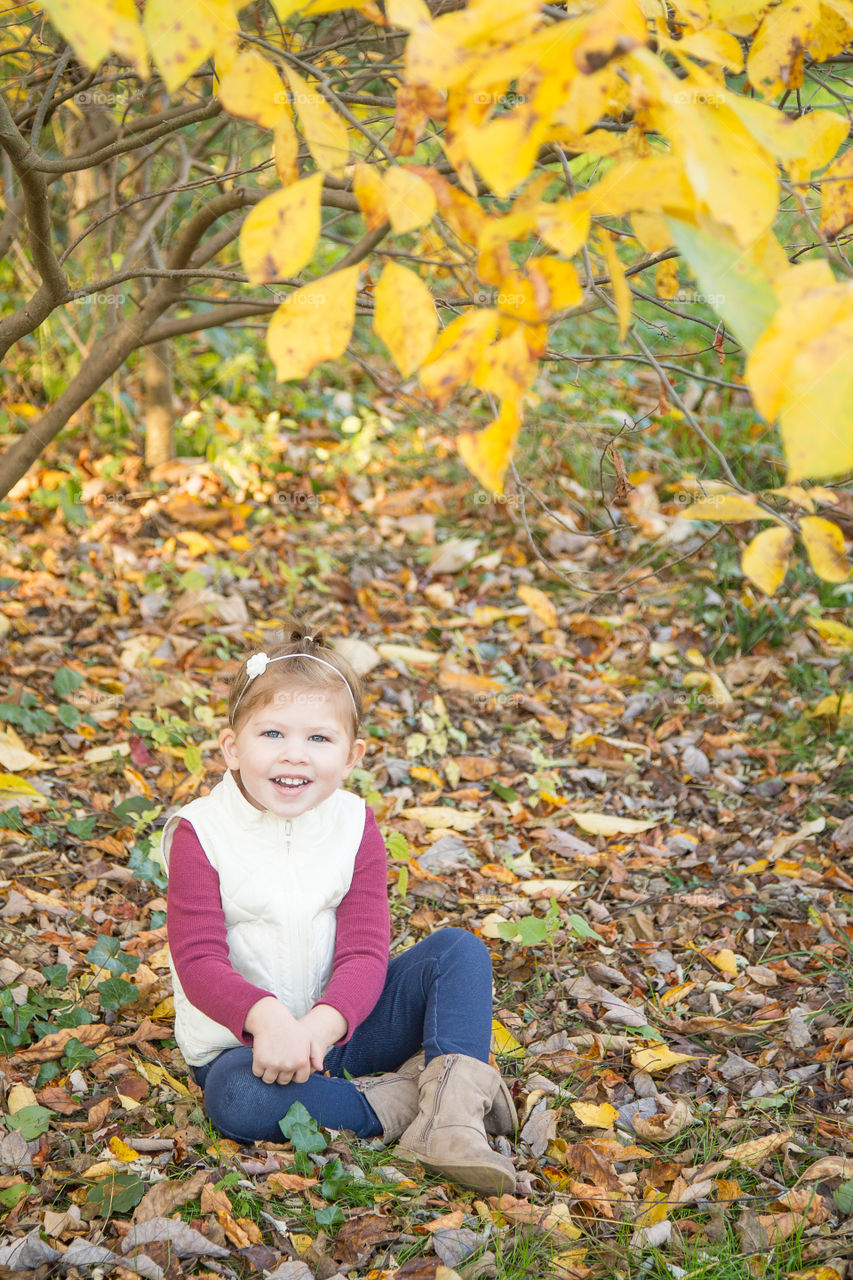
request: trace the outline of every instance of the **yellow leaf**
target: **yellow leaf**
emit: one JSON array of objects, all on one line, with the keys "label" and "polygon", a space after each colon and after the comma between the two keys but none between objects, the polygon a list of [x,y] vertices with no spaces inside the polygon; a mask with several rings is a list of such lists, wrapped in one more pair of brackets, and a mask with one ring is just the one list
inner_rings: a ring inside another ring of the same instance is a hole
[{"label": "yellow leaf", "polygon": [[170,996],[159,1002],[149,1015],[152,1020],[169,1020],[173,1018],[175,1013],[173,996]]},{"label": "yellow leaf", "polygon": [[381,174],[374,165],[360,162],[353,167],[353,191],[369,230],[375,229],[388,219],[387,201],[388,193]]},{"label": "yellow leaf", "polygon": [[632,1050],[631,1059],[634,1066],[650,1074],[654,1074],[665,1071],[683,1063],[698,1060],[692,1055],[688,1055],[675,1052],[664,1045],[656,1045],[648,1048]]},{"label": "yellow leaf", "polygon": [[427,666],[436,665],[441,659],[442,651],[421,649],[411,646],[383,643],[376,646],[377,652],[383,657],[393,661],[401,661],[416,666]]},{"label": "yellow leaf", "polygon": [[687,507],[681,514],[685,519],[725,522],[740,522],[748,520],[763,519],[773,520],[778,518],[758,507],[755,498],[729,493],[709,494]]},{"label": "yellow leaf", "polygon": [[557,613],[551,597],[540,589],[523,583],[517,588],[517,594],[539,619],[549,628],[555,628],[559,625]]},{"label": "yellow leaf", "polygon": [[322,174],[316,173],[266,197],[250,211],[243,224],[239,239],[240,256],[250,281],[254,283],[261,283],[294,275],[310,262],[319,236],[321,221]]},{"label": "yellow leaf", "polygon": [[726,1148],[721,1153],[723,1157],[734,1160],[749,1167],[755,1167],[764,1159],[784,1146],[792,1136],[792,1130],[786,1130],[780,1133],[768,1135]]},{"label": "yellow leaf", "polygon": [[499,494],[503,492],[505,474],[513,455],[515,443],[520,427],[520,421],[517,404],[513,399],[507,399],[502,404],[497,418],[487,427],[477,433],[463,432],[458,438],[458,449],[463,461],[470,471],[486,490]]},{"label": "yellow leaf", "polygon": [[220,79],[219,96],[224,108],[232,115],[251,120],[264,128],[273,128],[282,114],[289,115],[288,96],[283,82],[271,63],[254,50],[241,51]]},{"label": "yellow leaf", "polygon": [[820,229],[827,238],[833,239],[853,221],[853,152],[846,150],[820,177],[822,199]]},{"label": "yellow leaf", "polygon": [[426,284],[414,271],[393,261],[388,261],[375,288],[374,330],[387,347],[402,376],[406,378],[420,366],[433,347],[438,327],[438,320],[434,301]]},{"label": "yellow leaf", "polygon": [[186,1097],[190,1096],[189,1090],[163,1067],[158,1064],[139,1059],[134,1059],[136,1069],[153,1085],[166,1085],[179,1095]]},{"label": "yellow leaf", "polygon": [[651,1186],[646,1186],[643,1196],[645,1207],[635,1221],[635,1226],[639,1228],[648,1227],[665,1220],[667,1218],[669,1203],[667,1192]]},{"label": "yellow leaf", "polygon": [[826,716],[838,719],[846,719],[853,715],[853,693],[846,691],[841,695],[835,694],[829,695],[820,700],[809,714],[813,716]]},{"label": "yellow leaf", "polygon": [[478,825],[481,819],[479,813],[465,812],[446,806],[438,805],[436,806],[415,806],[400,810],[401,816],[423,822],[428,829],[445,828],[465,832]]},{"label": "yellow leaf", "polygon": [[655,288],[657,296],[664,299],[672,299],[678,294],[680,285],[679,280],[677,259],[669,258],[658,263],[655,270]]},{"label": "yellow leaf", "polygon": [[0,773],[0,807],[8,807],[10,802],[22,804],[25,800],[27,804],[23,807],[38,808],[43,808],[48,802],[46,797],[41,793],[29,782],[10,773]]},{"label": "yellow leaf", "polygon": [[115,1157],[123,1162],[128,1163],[139,1158],[139,1153],[130,1146],[124,1142],[117,1136],[112,1136],[109,1141],[109,1148]]},{"label": "yellow leaf", "polygon": [[771,528],[760,531],[744,549],[742,556],[742,569],[745,576],[754,583],[768,596],[772,596],[784,580],[788,567],[790,550],[793,544],[793,532],[786,528]]},{"label": "yellow leaf", "polygon": [[334,174],[341,174],[349,158],[349,141],[346,123],[331,106],[317,86],[313,85],[288,66],[285,70],[292,90],[292,101],[312,157],[320,170]]},{"label": "yellow leaf", "polygon": [[144,34],[138,22],[135,0],[42,0],[42,5],[56,28],[69,41],[77,55],[91,70],[95,70],[111,51],[116,53],[121,59],[131,63],[144,78],[148,73],[148,58]]},{"label": "yellow leaf", "polygon": [[245,534],[239,534],[233,536],[228,539],[228,544],[233,550],[240,551],[244,551],[251,550],[253,543]]},{"label": "yellow leaf", "polygon": [[436,211],[437,204],[435,192],[422,177],[403,166],[390,167],[384,176],[385,204],[388,219],[395,234],[405,234],[423,226],[431,220]]},{"label": "yellow leaf", "polygon": [[725,973],[736,977],[738,973],[738,969],[735,954],[731,949],[724,948],[712,954],[703,952],[715,967]]},{"label": "yellow leaf", "polygon": [[509,335],[486,347],[476,368],[470,375],[472,383],[480,389],[489,393],[498,400],[517,399],[529,389],[537,373],[537,361],[531,354],[526,339],[523,325],[517,325]]},{"label": "yellow leaf", "polygon": [[429,357],[419,371],[419,379],[426,393],[439,409],[445,406],[458,386],[469,378],[477,367],[485,349],[491,341],[497,328],[498,316],[496,310],[479,308],[454,320],[441,332]]},{"label": "yellow leaf", "polygon": [[182,0],[179,6],[173,0],[147,0],[143,18],[143,25],[152,56],[159,69],[168,90],[173,92],[210,57],[218,43],[237,30],[236,12],[232,0]]},{"label": "yellow leaf", "polygon": [[192,558],[196,558],[215,550],[214,544],[204,535],[194,530],[187,530],[176,535],[179,541],[183,542]]},{"label": "yellow leaf", "polygon": [[14,772],[29,768],[39,768],[45,765],[46,761],[28,750],[23,741],[11,725],[0,730],[0,765],[4,769]]},{"label": "yellow leaf", "polygon": [[846,582],[849,576],[849,566],[845,554],[844,537],[838,525],[833,522],[817,516],[804,516],[800,522],[800,531],[814,571],[822,580],[837,583]]},{"label": "yellow leaf", "polygon": [[611,288],[616,306],[619,328],[619,340],[624,341],[630,324],[632,303],[630,288],[612,236],[606,231],[600,236],[599,241],[610,278]]},{"label": "yellow leaf", "polygon": [[[538,113],[534,101],[522,104],[503,116],[493,119],[478,129],[472,129],[466,137],[466,149],[469,158],[487,185],[497,196],[506,197],[527,178],[534,165],[547,132],[550,116],[544,117]],[[551,114],[559,104],[555,100]]]},{"label": "yellow leaf", "polygon": [[572,257],[586,240],[589,232],[591,218],[589,197],[584,192],[569,200],[558,201],[551,205],[543,205],[537,218],[536,227],[545,243],[566,257]]},{"label": "yellow leaf", "polygon": [[7,1096],[6,1105],[9,1116],[13,1115],[27,1107],[38,1105],[38,1100],[34,1092],[29,1086],[19,1083],[12,1086]]},{"label": "yellow leaf", "polygon": [[273,152],[276,171],[283,186],[288,186],[296,182],[299,176],[298,163],[299,140],[289,108],[280,113],[274,125],[273,136]]},{"label": "yellow leaf", "polygon": [[544,279],[550,294],[550,299],[545,310],[547,314],[579,305],[583,299],[583,293],[576,269],[571,263],[550,256],[533,259],[528,264],[528,274],[535,284],[538,276]]},{"label": "yellow leaf", "polygon": [[283,381],[306,377],[320,362],[337,359],[344,354],[353,329],[359,269],[357,265],[331,273],[291,293],[274,314],[267,331],[267,345],[279,379]]},{"label": "yellow leaf", "polygon": [[605,1130],[612,1129],[615,1121],[618,1116],[618,1111],[609,1102],[598,1105],[581,1101],[570,1104],[572,1111],[583,1126]]},{"label": "yellow leaf", "polygon": [[585,811],[570,811],[569,814],[580,828],[588,833],[605,836],[611,836],[621,834],[635,834],[659,825],[659,820],[644,820],[601,813]]},{"label": "yellow leaf", "polygon": [[492,1036],[491,1047],[493,1052],[497,1055],[516,1058],[525,1056],[525,1050],[503,1024],[497,1019],[492,1020]]},{"label": "yellow leaf", "polygon": [[853,650],[853,628],[834,619],[818,617],[811,617],[807,619],[808,625],[818,632],[822,639],[831,645]]}]

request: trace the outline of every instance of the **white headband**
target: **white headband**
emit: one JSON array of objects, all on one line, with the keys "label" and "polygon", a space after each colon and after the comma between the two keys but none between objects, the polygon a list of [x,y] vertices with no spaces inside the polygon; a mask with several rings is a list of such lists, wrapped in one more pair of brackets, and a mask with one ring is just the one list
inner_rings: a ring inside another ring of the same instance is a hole
[{"label": "white headband", "polygon": [[[338,674],[345,684],[351,700],[357,726],[359,716],[354,696],[348,680],[335,666],[327,661],[312,654],[298,652],[286,654],[270,659],[265,652],[259,652],[252,655],[246,663],[247,680],[234,705],[231,718],[233,723],[234,715],[241,700],[252,681],[266,671],[268,664],[292,658],[304,658],[318,663]],[[305,641],[310,641],[313,637],[304,637]]]}]

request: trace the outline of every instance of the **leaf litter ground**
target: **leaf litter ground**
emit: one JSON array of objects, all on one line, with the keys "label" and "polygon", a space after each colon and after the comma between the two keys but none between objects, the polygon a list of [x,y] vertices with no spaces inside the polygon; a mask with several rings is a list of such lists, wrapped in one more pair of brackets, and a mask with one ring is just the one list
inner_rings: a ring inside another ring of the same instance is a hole
[{"label": "leaf litter ground", "polygon": [[[276,1274],[277,1278],[512,1276],[609,1277],[798,1276],[805,1280],[842,1280],[853,1252],[853,1043],[849,723],[814,711],[814,689],[842,692],[850,663],[791,611],[784,649],[758,641],[743,651],[701,621],[713,565],[704,560],[624,591],[616,603],[587,606],[541,571],[511,503],[471,502],[471,488],[385,458],[380,480],[335,466],[322,430],[306,426],[285,442],[305,456],[299,474],[257,466],[239,481],[208,464],[171,463],[141,492],[130,464],[110,482],[93,472],[82,488],[84,526],[13,501],[6,513],[2,660],[9,680],[0,729],[3,860],[0,954],[3,1115],[0,1146],[3,1275],[104,1272],[152,1277]],[[221,769],[214,743],[238,656],[273,632],[294,604],[322,618],[366,676],[369,753],[355,780],[387,833],[396,947],[449,923],[478,931],[493,951],[496,990],[495,1053],[512,1086],[521,1119],[517,1196],[487,1200],[394,1163],[394,1149],[327,1134],[249,1148],[221,1139],[208,1125],[172,1037],[163,889],[155,836],[167,810],[207,789]],[[611,568],[617,552],[601,539],[584,566]]]}]

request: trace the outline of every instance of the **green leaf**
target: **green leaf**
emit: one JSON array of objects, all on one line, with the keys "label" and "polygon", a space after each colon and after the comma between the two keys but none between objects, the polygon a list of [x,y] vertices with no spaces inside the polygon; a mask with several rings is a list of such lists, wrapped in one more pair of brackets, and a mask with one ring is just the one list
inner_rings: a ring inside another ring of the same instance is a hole
[{"label": "green leaf", "polygon": [[489,780],[490,789],[503,800],[507,802],[514,802],[519,800],[518,794],[515,790],[500,783],[494,780]]},{"label": "green leaf", "polygon": [[28,1190],[27,1185],[22,1182],[17,1182],[7,1187],[0,1189],[0,1204],[6,1208],[11,1209],[27,1194]]},{"label": "green leaf", "polygon": [[336,1158],[324,1166],[321,1192],[324,1198],[331,1200],[338,1198],[344,1187],[351,1182],[350,1176],[344,1168],[340,1158]]},{"label": "green leaf", "polygon": [[87,954],[87,961],[95,967],[107,969],[111,974],[117,976],[124,972],[135,972],[140,962],[138,958],[121,952],[121,939],[99,934],[95,945]]},{"label": "green leaf", "polygon": [[97,821],[97,815],[91,815],[83,819],[69,819],[67,823],[67,829],[70,834],[78,838],[87,839],[91,837],[94,831]]},{"label": "green leaf", "polygon": [[85,683],[83,676],[69,667],[62,666],[54,673],[53,684],[56,694],[64,698],[70,693],[79,688]]},{"label": "green leaf", "polygon": [[4,1116],[6,1125],[9,1130],[18,1130],[26,1141],[31,1141],[48,1131],[53,1114],[50,1110],[38,1105],[31,1105],[23,1108],[13,1114]]},{"label": "green leaf", "polygon": [[601,942],[601,937],[587,922],[582,915],[575,913],[570,913],[567,917],[567,923],[569,927],[575,935],[580,938],[586,938]]},{"label": "green leaf", "polygon": [[294,1102],[283,1119],[279,1121],[279,1126],[286,1140],[291,1143],[296,1153],[296,1166],[302,1172],[307,1172],[310,1167],[308,1159],[309,1154],[323,1151],[327,1144],[314,1119],[301,1102]]},{"label": "green leaf", "polygon": [[183,590],[201,589],[207,585],[207,580],[203,574],[199,571],[194,569],[186,570],[181,576],[178,585]]},{"label": "green leaf", "polygon": [[71,1071],[93,1060],[96,1056],[94,1050],[73,1036],[66,1044],[61,1061],[67,1071]]},{"label": "green leaf", "polygon": [[398,861],[408,861],[410,854],[409,843],[405,836],[401,833],[397,831],[392,831],[386,838],[386,848],[391,858]]},{"label": "green leaf", "polygon": [[68,977],[68,968],[66,964],[47,965],[42,971],[43,975],[50,985],[55,988],[60,989],[64,988],[67,983]]},{"label": "green leaf", "polygon": [[184,765],[191,774],[200,774],[203,770],[203,759],[201,751],[198,745],[191,744],[184,749],[183,756]]},{"label": "green leaf", "polygon": [[315,1211],[315,1216],[317,1224],[322,1227],[329,1227],[337,1225],[344,1221],[344,1215],[341,1209],[338,1205],[331,1205],[323,1209]]},{"label": "green leaf", "polygon": [[128,1213],[141,1201],[146,1191],[146,1184],[134,1173],[118,1173],[99,1180],[88,1192],[85,1203],[87,1208],[97,1215],[106,1218],[119,1214]]},{"label": "green leaf", "polygon": [[839,1213],[846,1216],[853,1213],[853,1177],[835,1190],[833,1197],[834,1201]]},{"label": "green leaf", "polygon": [[98,990],[100,994],[102,1006],[106,1009],[117,1010],[122,1007],[138,1000],[141,995],[139,988],[121,978],[113,977],[98,985]]},{"label": "green leaf", "polygon": [[750,350],[770,324],[778,307],[778,299],[770,284],[757,267],[750,263],[743,249],[731,239],[726,244],[724,228],[719,228],[714,236],[676,218],[666,218],[676,246],[688,264],[702,291],[702,298],[717,313],[741,344]]},{"label": "green leaf", "polygon": [[38,1072],[35,1083],[35,1088],[41,1088],[62,1073],[59,1065],[55,1062],[47,1062],[42,1064]]}]

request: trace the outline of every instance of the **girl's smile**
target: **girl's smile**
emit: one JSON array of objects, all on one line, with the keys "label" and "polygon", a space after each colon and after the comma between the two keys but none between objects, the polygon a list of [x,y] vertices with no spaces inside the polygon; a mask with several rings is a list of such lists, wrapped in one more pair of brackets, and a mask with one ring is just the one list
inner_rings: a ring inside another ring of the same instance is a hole
[{"label": "girl's smile", "polygon": [[364,739],[351,740],[339,699],[317,689],[307,690],[280,690],[243,720],[238,730],[228,726],[220,735],[220,743],[227,766],[235,772],[244,795],[257,808],[288,818],[296,817],[313,808],[332,795],[364,755]]}]

